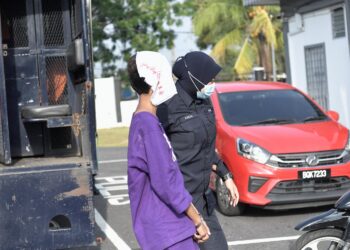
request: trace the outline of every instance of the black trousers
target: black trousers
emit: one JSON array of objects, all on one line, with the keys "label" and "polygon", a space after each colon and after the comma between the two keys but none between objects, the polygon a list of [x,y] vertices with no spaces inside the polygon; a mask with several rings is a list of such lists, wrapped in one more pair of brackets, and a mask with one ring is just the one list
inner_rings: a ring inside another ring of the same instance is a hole
[{"label": "black trousers", "polygon": [[206,242],[199,244],[201,250],[228,250],[228,246],[226,238],[220,225],[214,210],[210,215],[208,212],[207,202],[206,199],[201,197],[194,204],[199,212],[200,212],[208,226],[210,230],[211,234]]}]

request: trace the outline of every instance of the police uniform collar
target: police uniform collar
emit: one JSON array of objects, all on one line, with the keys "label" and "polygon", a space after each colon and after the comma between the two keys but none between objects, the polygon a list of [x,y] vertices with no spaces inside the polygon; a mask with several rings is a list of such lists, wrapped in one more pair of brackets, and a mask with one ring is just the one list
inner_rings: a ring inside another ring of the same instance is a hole
[{"label": "police uniform collar", "polygon": [[182,88],[180,84],[176,84],[176,86],[178,94],[184,102],[186,106],[190,107],[191,105],[195,100],[193,100],[189,94]]}]

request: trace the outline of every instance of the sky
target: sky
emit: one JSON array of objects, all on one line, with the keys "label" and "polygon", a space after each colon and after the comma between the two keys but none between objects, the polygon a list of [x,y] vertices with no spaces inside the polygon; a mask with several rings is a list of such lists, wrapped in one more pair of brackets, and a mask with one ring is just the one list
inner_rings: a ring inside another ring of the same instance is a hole
[{"label": "sky", "polygon": [[[178,57],[182,56],[191,51],[199,50],[196,44],[196,37],[192,30],[192,24],[191,17],[182,17],[182,25],[177,27],[176,26],[172,27],[176,34],[176,37],[174,41],[174,47],[171,49],[162,49],[158,52],[163,53],[172,65]],[[101,73],[101,65],[96,62],[94,66],[95,74],[96,77],[100,77]],[[119,67],[124,67],[126,63],[122,62],[117,62]],[[204,50],[204,52],[209,54],[211,50]]]},{"label": "sky", "polygon": [[[192,31],[192,24],[191,17],[183,17],[182,19],[183,25],[178,27],[173,27],[174,30],[176,34],[176,38],[174,42],[174,48],[170,50],[168,49],[161,49],[160,52],[161,53],[166,56],[170,63],[174,63],[176,59],[180,56],[182,56],[191,51],[199,50],[199,49],[196,44],[196,37]],[[205,50],[202,52],[208,53],[209,55],[210,51],[211,50]]]}]

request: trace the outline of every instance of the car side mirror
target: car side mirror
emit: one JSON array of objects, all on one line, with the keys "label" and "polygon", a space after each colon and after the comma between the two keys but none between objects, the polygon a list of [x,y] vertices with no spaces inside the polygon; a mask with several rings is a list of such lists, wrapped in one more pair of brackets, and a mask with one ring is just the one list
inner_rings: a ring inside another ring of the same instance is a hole
[{"label": "car side mirror", "polygon": [[330,111],[332,110],[326,112],[328,113],[326,113],[332,120],[339,121],[339,113],[335,111]]}]

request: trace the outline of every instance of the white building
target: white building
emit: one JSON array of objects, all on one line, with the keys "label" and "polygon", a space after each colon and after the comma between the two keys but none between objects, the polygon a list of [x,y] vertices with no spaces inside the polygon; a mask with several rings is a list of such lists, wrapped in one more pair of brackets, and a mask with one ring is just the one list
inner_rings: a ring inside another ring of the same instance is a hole
[{"label": "white building", "polygon": [[[333,110],[339,113],[341,123],[349,128],[350,126],[350,51],[349,47],[350,43],[349,35],[350,23],[350,0],[316,0],[312,1],[306,0],[280,0],[279,2],[284,22],[284,34],[286,50],[286,58],[288,81],[294,86],[307,93],[321,105],[326,110]],[[245,5],[254,5],[266,3],[275,4],[279,1],[273,0],[244,0]]]},{"label": "white building", "polygon": [[129,127],[133,113],[136,109],[137,104],[139,100],[122,101],[120,104],[120,112],[121,112],[119,116],[120,120],[118,120],[118,111],[116,103],[116,90],[113,76],[109,78],[95,78],[95,91],[96,121],[97,129],[103,129],[124,126]]}]

